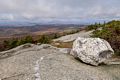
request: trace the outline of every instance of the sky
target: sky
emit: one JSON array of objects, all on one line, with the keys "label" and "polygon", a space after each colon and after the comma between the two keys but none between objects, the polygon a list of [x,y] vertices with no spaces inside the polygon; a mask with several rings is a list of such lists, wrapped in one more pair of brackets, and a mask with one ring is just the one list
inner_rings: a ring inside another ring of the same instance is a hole
[{"label": "sky", "polygon": [[99,19],[119,19],[120,17],[120,0],[0,0],[0,20],[21,20],[25,19],[29,20],[36,19],[69,19],[92,19],[90,18]]}]

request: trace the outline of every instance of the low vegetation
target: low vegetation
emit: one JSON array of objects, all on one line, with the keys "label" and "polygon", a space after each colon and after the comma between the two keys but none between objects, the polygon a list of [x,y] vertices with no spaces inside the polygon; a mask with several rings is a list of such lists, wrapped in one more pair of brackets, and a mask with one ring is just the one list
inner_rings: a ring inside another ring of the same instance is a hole
[{"label": "low vegetation", "polygon": [[110,43],[112,47],[115,51],[116,55],[119,55],[120,57],[120,21],[115,21],[115,20],[110,22],[102,24],[97,24],[97,23],[93,25],[88,26],[86,29],[89,30],[94,30],[92,37],[99,37],[106,40]]},{"label": "low vegetation", "polygon": [[[36,43],[47,44],[52,44],[52,39],[58,38],[65,35],[72,34],[79,32],[79,28],[78,30],[72,30],[67,32],[59,33],[52,33],[41,35],[36,39],[37,38],[33,38],[33,36],[27,36],[23,38],[15,38],[8,40],[6,40],[1,43],[0,44],[0,51],[3,51],[8,50],[14,48],[23,44],[29,43],[38,44]],[[62,44],[57,47],[60,47],[64,46],[66,45]],[[68,45],[67,47],[69,47]]]},{"label": "low vegetation", "polygon": [[106,23],[103,24],[97,23],[89,25],[86,27],[86,29],[87,31],[92,30],[97,30],[99,28],[104,27],[102,26]]}]

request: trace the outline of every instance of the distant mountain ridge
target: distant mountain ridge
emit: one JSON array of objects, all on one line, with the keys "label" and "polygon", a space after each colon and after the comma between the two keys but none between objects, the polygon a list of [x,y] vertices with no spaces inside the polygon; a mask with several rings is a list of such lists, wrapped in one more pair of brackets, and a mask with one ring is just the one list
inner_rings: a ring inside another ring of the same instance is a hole
[{"label": "distant mountain ridge", "polygon": [[103,23],[105,20],[107,22],[111,20],[112,19],[34,19],[32,20],[0,20],[0,26],[27,26],[42,25],[56,25],[65,24],[69,25],[67,24],[81,25],[87,25],[92,24],[96,22],[100,23],[98,22]]}]

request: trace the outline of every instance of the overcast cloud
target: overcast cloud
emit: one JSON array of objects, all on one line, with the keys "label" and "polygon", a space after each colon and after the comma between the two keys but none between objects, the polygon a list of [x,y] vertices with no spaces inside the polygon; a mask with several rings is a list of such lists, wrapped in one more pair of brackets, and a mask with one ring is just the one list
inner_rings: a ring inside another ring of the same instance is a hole
[{"label": "overcast cloud", "polygon": [[0,19],[7,19],[11,20],[22,19],[28,19],[45,18],[83,18],[81,19],[88,18],[119,18],[120,16],[120,0],[0,0]]}]

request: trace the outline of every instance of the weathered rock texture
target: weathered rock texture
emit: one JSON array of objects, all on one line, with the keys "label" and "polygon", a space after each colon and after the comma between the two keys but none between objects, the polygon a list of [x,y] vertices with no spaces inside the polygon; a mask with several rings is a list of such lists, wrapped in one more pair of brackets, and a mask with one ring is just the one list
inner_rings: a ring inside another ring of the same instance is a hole
[{"label": "weathered rock texture", "polygon": [[86,38],[90,37],[90,34],[91,36],[93,31],[87,31],[89,32],[82,31],[81,32],[69,35],[63,36],[57,39],[52,40],[56,42],[58,41],[59,42],[70,42],[75,40],[76,38],[81,37],[86,37],[84,38],[88,37]]},{"label": "weathered rock texture", "polygon": [[102,63],[110,57],[111,57],[111,55],[115,52],[113,50],[107,41],[104,40],[99,38],[83,38],[79,37],[74,41],[73,46],[73,48],[70,54],[71,54],[75,57],[78,58],[84,62],[89,64],[97,66],[98,65],[101,63]]},{"label": "weathered rock texture", "polygon": [[74,58],[74,57],[65,53],[69,52],[69,49],[59,49],[50,45],[46,44],[38,45],[30,44],[26,44],[10,50],[8,51],[0,52],[0,80],[120,80],[120,65],[107,65],[103,66],[95,67],[88,65],[82,63],[75,59]]}]

